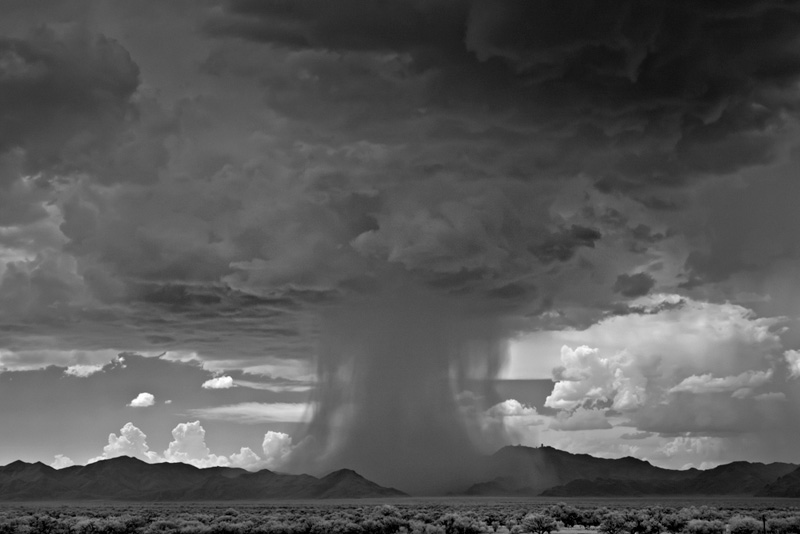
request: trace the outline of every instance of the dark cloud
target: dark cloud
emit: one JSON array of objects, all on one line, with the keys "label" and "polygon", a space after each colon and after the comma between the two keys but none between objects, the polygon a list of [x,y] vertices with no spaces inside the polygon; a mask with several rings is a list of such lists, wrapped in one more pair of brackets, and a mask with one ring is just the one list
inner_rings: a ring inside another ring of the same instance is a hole
[{"label": "dark cloud", "polygon": [[[701,218],[703,227],[697,234],[698,239],[686,258],[684,265],[685,274],[688,279],[683,287],[691,289],[726,281],[736,274],[761,280],[766,276],[764,268],[800,257],[800,242],[794,232],[786,230],[797,226],[800,221],[797,211],[789,206],[800,191],[794,172],[797,162],[795,157],[765,172],[757,173],[758,180],[739,188],[715,188],[708,191],[702,200],[705,208]],[[778,299],[783,291],[776,291],[774,298]],[[778,313],[787,313],[785,308]]]},{"label": "dark cloud", "polygon": [[390,0],[374,3],[357,0],[346,0],[335,5],[315,0],[262,2],[247,0],[235,0],[227,4],[224,13],[207,21],[207,30],[212,33],[237,36],[258,41],[302,48],[327,48],[356,51],[363,50],[402,51],[451,47],[463,37],[463,28],[468,14],[465,2],[449,0],[436,0],[431,2]]},{"label": "dark cloud", "polygon": [[632,231],[631,234],[633,238],[648,243],[654,243],[660,241],[666,237],[661,233],[654,233],[652,229],[646,225],[642,224],[638,224]]},{"label": "dark cloud", "polygon": [[784,403],[766,409],[757,402],[750,400],[730,402],[730,392],[723,394],[713,394],[702,396],[682,393],[671,398],[670,402],[651,406],[635,414],[632,419],[638,430],[668,435],[677,435],[690,432],[696,435],[713,436],[773,431],[792,417],[797,409]]},{"label": "dark cloud", "polygon": [[622,307],[614,311],[615,314],[620,315],[634,314],[643,315],[651,315],[658,314],[665,311],[678,310],[687,305],[686,301],[682,299],[676,299],[674,300],[665,300],[654,305],[631,305]]},{"label": "dark cloud", "polygon": [[0,225],[11,226],[17,223],[25,224],[46,217],[42,202],[49,199],[50,185],[54,173],[84,170],[91,166],[91,153],[109,149],[109,139],[116,136],[131,109],[130,100],[139,82],[137,68],[123,48],[111,40],[75,29],[57,31],[41,27],[24,38],[0,37],[0,121],[3,125],[0,136]]},{"label": "dark cloud", "polygon": [[572,225],[570,228],[549,236],[544,239],[542,243],[530,246],[529,250],[544,263],[550,263],[554,261],[566,261],[570,259],[574,256],[576,249],[583,247],[593,248],[595,243],[603,236],[597,230],[576,225]]},{"label": "dark cloud", "polygon": [[655,286],[655,281],[648,273],[637,273],[632,275],[624,274],[619,275],[614,283],[613,290],[618,293],[626,297],[634,298],[646,295]]},{"label": "dark cloud", "polygon": [[34,174],[44,171],[63,172],[82,170],[91,165],[90,152],[110,150],[110,143],[133,110],[131,99],[139,83],[139,70],[125,49],[111,39],[91,34],[78,28],[59,31],[41,27],[25,38],[4,38],[0,40],[0,118],[4,125],[0,138],[0,153],[20,148],[24,153],[23,173]]},{"label": "dark cloud", "polygon": [[462,107],[494,111],[496,119],[511,111],[516,117],[500,119],[507,128],[527,133],[531,168],[554,173],[572,173],[590,170],[597,175],[599,186],[610,190],[635,191],[643,187],[676,187],[692,175],[734,172],[741,167],[768,162],[774,156],[775,127],[783,122],[781,111],[796,109],[796,95],[792,85],[800,70],[800,61],[793,45],[800,22],[798,3],[766,0],[726,4],[657,0],[645,2],[584,0],[571,2],[507,0],[503,1],[371,2],[355,1],[333,6],[323,1],[233,1],[227,3],[206,24],[209,32],[301,50],[408,55],[413,61],[409,76],[434,76],[420,103],[431,111]]}]

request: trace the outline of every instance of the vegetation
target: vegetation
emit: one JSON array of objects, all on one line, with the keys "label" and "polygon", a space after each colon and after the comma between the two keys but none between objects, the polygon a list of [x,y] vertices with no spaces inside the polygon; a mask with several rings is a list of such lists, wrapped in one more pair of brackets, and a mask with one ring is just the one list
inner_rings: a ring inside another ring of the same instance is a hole
[{"label": "vegetation", "polygon": [[771,507],[763,508],[694,506],[678,507],[616,505],[594,506],[586,505],[488,501],[446,502],[434,501],[408,502],[375,506],[351,501],[344,503],[317,502],[297,504],[275,503],[243,503],[238,505],[207,503],[137,504],[0,504],[0,534],[257,534],[548,534],[568,530],[574,533],[589,531],[601,534],[800,534],[800,509]]}]

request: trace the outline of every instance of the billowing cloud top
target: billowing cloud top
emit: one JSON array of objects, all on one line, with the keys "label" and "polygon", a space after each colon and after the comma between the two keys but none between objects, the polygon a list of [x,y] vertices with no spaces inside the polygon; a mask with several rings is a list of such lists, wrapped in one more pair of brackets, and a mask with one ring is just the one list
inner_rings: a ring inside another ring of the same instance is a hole
[{"label": "billowing cloud top", "polygon": [[[522,308],[531,315],[556,308],[577,325],[598,316],[575,310],[607,309],[610,300],[644,295],[654,287],[694,287],[726,276],[701,249],[708,237],[675,212],[692,207],[699,178],[726,175],[779,160],[797,103],[796,83],[800,68],[795,44],[800,15],[796,3],[762,1],[728,4],[693,2],[499,1],[369,2],[254,2],[233,0],[193,14],[200,32],[181,38],[207,51],[193,75],[198,87],[177,96],[158,98],[121,42],[84,28],[42,29],[3,40],[3,179],[5,270],[0,288],[8,314],[39,317],[78,305],[82,311],[125,304],[102,318],[106,324],[134,314],[148,333],[124,345],[169,345],[185,324],[233,312],[269,325],[274,339],[296,336],[301,328],[291,307],[299,302],[314,305],[341,294],[371,292],[388,278],[409,277],[439,292],[476,295],[483,305]],[[155,81],[165,82],[161,63],[134,40],[129,43]],[[148,318],[154,307],[168,312],[161,324]],[[197,349],[214,342],[195,335]]]}]

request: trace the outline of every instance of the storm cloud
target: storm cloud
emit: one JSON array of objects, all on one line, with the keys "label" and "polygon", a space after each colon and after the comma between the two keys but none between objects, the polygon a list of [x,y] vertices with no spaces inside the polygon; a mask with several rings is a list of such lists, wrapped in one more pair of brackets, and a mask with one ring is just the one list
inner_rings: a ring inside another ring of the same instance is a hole
[{"label": "storm cloud", "polygon": [[[546,407],[557,412],[548,426],[534,408],[524,407],[536,434],[614,431],[627,424],[627,434],[687,439],[661,449],[662,459],[701,441],[754,428],[764,405],[796,398],[793,359],[798,346],[797,239],[793,229],[800,62],[800,3],[792,1],[602,0],[339,0],[230,0],[199,4],[136,2],[131,8],[92,2],[74,20],[57,6],[45,4],[36,18],[17,5],[15,21],[48,21],[24,32],[0,21],[0,342],[0,365],[22,371],[62,365],[74,379],[96,379],[118,352],[134,351],[208,371],[196,386],[223,404],[184,407],[192,415],[250,423],[309,421],[289,439],[284,433],[270,446],[288,469],[319,473],[348,466],[377,481],[420,492],[446,492],[469,476],[457,467],[516,437],[520,429],[493,408],[506,405],[491,384],[510,364],[507,346],[527,334],[576,339],[550,351],[562,363]],[[268,407],[252,398],[233,399],[245,389],[286,395],[309,391],[311,410],[296,396]],[[184,426],[174,436],[177,444],[203,441],[196,427]],[[770,433],[794,412],[789,408],[771,408]],[[633,325],[656,340],[620,336],[615,325]],[[670,347],[663,332],[676,332],[685,345]],[[630,347],[602,348],[615,335]],[[741,325],[743,334],[727,336],[727,325]],[[288,410],[283,418],[266,413],[279,405]]]}]

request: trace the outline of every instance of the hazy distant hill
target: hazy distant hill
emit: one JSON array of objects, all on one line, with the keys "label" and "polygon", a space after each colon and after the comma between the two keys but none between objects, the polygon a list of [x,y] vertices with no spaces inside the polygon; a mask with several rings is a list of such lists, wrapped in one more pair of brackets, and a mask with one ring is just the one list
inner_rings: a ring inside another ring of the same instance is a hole
[{"label": "hazy distant hill", "polygon": [[252,473],[242,469],[221,467],[202,469],[179,463],[150,464],[130,457],[120,457],[94,463],[86,466],[73,466],[59,471],[38,462],[33,464],[17,461],[0,468],[0,500],[26,501],[31,500],[80,500],[89,499],[146,501],[155,500],[232,500],[397,497],[406,495],[395,489],[382,487],[362,477],[353,471],[344,469],[319,478],[308,475],[287,475],[264,470]]},{"label": "hazy distant hill", "polygon": [[511,495],[515,494],[536,495],[547,489],[563,485],[575,480],[584,479],[612,478],[627,480],[648,480],[652,479],[681,480],[691,476],[691,471],[675,471],[657,467],[645,461],[629,457],[618,459],[597,458],[587,454],[574,454],[547,446],[535,448],[520,446],[509,446],[501,449],[487,459],[484,471],[488,480],[470,487],[465,493],[472,495]]},{"label": "hazy distant hill", "polygon": [[765,486],[755,494],[758,496],[783,497],[800,497],[800,467],[778,478],[773,482]]},{"label": "hazy distant hill", "polygon": [[[475,484],[464,492],[470,495],[529,495],[562,496],[628,496],[651,495],[752,495],[763,491],[765,487],[798,468],[795,464],[776,463],[768,464],[744,462],[735,462],[707,470],[670,470],[657,467],[645,461],[629,457],[618,459],[606,459],[584,454],[573,454],[546,446],[535,448],[517,446],[504,448],[488,458],[484,471],[487,481]],[[800,472],[796,477],[800,484]]]}]

